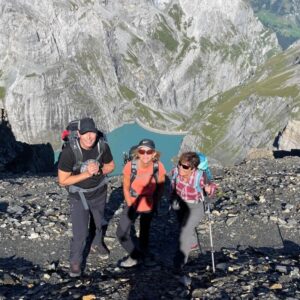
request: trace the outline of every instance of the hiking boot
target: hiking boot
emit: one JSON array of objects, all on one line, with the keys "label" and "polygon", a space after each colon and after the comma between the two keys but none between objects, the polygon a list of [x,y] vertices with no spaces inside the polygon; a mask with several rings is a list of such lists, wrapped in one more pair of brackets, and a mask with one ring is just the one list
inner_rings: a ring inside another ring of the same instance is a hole
[{"label": "hiking boot", "polygon": [[122,261],[121,261],[119,266],[125,268],[130,268],[135,266],[138,265],[139,262],[138,259],[134,259],[129,256],[128,258]]},{"label": "hiking boot", "polygon": [[108,259],[110,254],[110,252],[108,248],[104,245],[100,246],[91,246],[90,250],[92,253],[97,254],[103,259]]},{"label": "hiking boot", "polygon": [[69,276],[73,278],[78,277],[80,277],[81,273],[81,265],[78,263],[71,263],[70,266]]}]

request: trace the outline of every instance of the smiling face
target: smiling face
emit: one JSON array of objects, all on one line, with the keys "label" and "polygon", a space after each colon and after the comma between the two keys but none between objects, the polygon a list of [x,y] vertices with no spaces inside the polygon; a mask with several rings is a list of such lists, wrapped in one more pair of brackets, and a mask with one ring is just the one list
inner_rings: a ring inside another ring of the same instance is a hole
[{"label": "smiling face", "polygon": [[80,140],[80,144],[82,148],[88,150],[92,148],[96,140],[97,136],[97,134],[93,132],[87,132],[83,134],[78,133]]},{"label": "smiling face", "polygon": [[188,177],[192,174],[193,168],[190,163],[191,162],[186,161],[182,160],[184,161],[179,161],[178,166],[179,175],[183,176],[184,177]]},{"label": "smiling face", "polygon": [[150,163],[153,159],[155,155],[155,150],[148,147],[139,147],[137,152],[140,162],[146,165]]}]

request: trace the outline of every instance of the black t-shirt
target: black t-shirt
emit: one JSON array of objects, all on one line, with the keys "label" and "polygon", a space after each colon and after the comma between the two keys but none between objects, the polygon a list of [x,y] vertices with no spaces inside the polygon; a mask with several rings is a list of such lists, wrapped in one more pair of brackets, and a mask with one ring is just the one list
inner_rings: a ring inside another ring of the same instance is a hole
[{"label": "black t-shirt", "polygon": [[[99,154],[97,143],[96,142],[92,149],[86,150],[81,147],[82,155],[83,156],[81,165],[80,170],[74,172],[73,168],[76,163],[75,155],[69,144],[62,151],[58,164],[58,169],[67,172],[71,172],[74,174],[78,174],[84,172],[86,169],[88,162],[95,161]],[[98,174],[80,182],[75,184],[75,185],[84,189],[89,189],[97,186],[106,176],[102,174]],[[98,161],[100,168],[105,164],[110,163],[113,159],[110,148],[106,142],[102,142],[101,145],[102,153]],[[105,185],[93,192],[85,193],[86,200],[94,199],[99,196],[106,192],[107,186]],[[76,198],[80,200],[79,193],[71,194]]]}]

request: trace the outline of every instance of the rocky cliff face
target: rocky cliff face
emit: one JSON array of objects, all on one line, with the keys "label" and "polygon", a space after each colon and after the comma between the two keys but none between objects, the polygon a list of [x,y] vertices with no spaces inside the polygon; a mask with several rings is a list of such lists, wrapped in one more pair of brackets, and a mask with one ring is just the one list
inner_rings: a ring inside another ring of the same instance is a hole
[{"label": "rocky cliff face", "polygon": [[7,112],[9,121],[17,140],[32,143],[50,142],[54,148],[59,148],[59,133],[69,120],[83,116],[93,115],[102,130],[112,130],[123,122],[139,117],[144,122],[161,127],[179,125],[194,111],[195,107],[211,96],[229,89],[243,82],[265,61],[272,51],[277,51],[277,42],[275,36],[265,29],[255,17],[249,6],[240,0],[226,1],[193,1],[181,0],[149,1],[109,1],[33,1],[27,2],[11,0],[1,2],[0,65],[0,97]]},{"label": "rocky cliff face", "polygon": [[[193,114],[190,120],[185,123],[184,129],[190,128],[191,136],[186,137],[183,144],[182,149],[193,148],[197,148],[203,149],[214,158],[226,164],[231,164],[243,160],[248,152],[252,148],[266,148],[273,149],[276,136],[285,128],[290,120],[300,120],[300,96],[299,65],[300,43],[292,46],[286,51],[271,58],[265,65],[261,66],[254,76],[247,83],[234,88],[222,94],[213,97],[198,107],[197,111]],[[284,144],[293,144],[297,147],[294,141],[296,136],[286,135]]]}]

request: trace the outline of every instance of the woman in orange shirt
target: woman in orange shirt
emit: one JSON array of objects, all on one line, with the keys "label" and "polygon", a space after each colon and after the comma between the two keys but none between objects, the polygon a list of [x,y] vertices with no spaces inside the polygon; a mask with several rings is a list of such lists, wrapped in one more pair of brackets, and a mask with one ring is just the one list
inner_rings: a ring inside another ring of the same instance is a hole
[{"label": "woman in orange shirt", "polygon": [[[123,191],[126,204],[121,216],[117,231],[117,236],[124,249],[128,252],[129,256],[124,259],[120,264],[121,267],[128,268],[137,265],[142,259],[147,257],[148,252],[149,234],[151,221],[155,210],[159,201],[163,194],[166,170],[163,165],[159,160],[160,154],[155,148],[154,142],[149,139],[142,139],[139,143],[134,153],[132,160],[126,163],[123,170]],[[140,216],[140,231],[139,238],[136,237],[132,228],[138,216]]]}]

